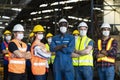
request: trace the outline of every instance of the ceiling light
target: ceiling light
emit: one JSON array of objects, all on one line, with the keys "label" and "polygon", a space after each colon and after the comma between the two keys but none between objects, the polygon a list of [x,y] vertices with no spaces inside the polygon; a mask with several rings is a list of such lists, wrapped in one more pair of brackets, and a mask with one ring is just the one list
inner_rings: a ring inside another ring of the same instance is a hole
[{"label": "ceiling light", "polygon": [[32,12],[29,14],[33,15],[37,14],[37,12]]},{"label": "ceiling light", "polygon": [[46,16],[43,18],[50,18],[52,16]]},{"label": "ceiling light", "polygon": [[33,18],[33,20],[36,20],[36,18]]},{"label": "ceiling light", "polygon": [[6,19],[10,19],[10,17],[6,16],[2,16],[2,18]]},{"label": "ceiling light", "polygon": [[55,24],[55,22],[52,23]]},{"label": "ceiling light", "polygon": [[18,11],[20,12],[22,9],[20,8],[11,8],[11,10]]},{"label": "ceiling light", "polygon": [[5,23],[6,26],[8,26],[8,23]]},{"label": "ceiling light", "polygon": [[28,19],[28,21],[31,21],[31,19]]},{"label": "ceiling light", "polygon": [[47,7],[49,5],[47,4],[42,4],[38,7]]},{"label": "ceiling light", "polygon": [[5,29],[5,27],[1,26],[0,27],[0,28]]},{"label": "ceiling light", "polygon": [[58,5],[58,3],[60,2],[55,2],[50,5],[52,6]]},{"label": "ceiling light", "polygon": [[0,22],[1,25],[3,22]]},{"label": "ceiling light", "polygon": [[23,22],[23,20],[19,21],[22,22]]},{"label": "ceiling light", "polygon": [[86,19],[84,19],[82,20],[88,22],[90,20]]},{"label": "ceiling light", "polygon": [[54,12],[53,11],[53,10],[43,10],[42,13]]},{"label": "ceiling light", "polygon": [[72,19],[81,21],[83,19],[81,18],[80,18],[72,16],[68,16],[69,19]]},{"label": "ceiling light", "polygon": [[80,1],[82,0],[70,0],[66,1],[66,3],[71,3]]},{"label": "ceiling light", "polygon": [[67,6],[69,7],[65,7],[62,9],[72,9],[74,7],[71,6]]},{"label": "ceiling light", "polygon": [[71,28],[75,26],[71,25],[69,25],[70,28],[71,26]]},{"label": "ceiling light", "polygon": [[38,17],[35,19],[42,19],[42,17]]}]

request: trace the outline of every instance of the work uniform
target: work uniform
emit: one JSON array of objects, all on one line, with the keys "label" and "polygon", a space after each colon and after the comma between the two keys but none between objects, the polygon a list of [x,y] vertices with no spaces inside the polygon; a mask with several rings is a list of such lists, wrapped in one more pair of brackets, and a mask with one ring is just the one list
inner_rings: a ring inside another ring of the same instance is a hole
[{"label": "work uniform", "polygon": [[[66,34],[64,34],[63,38],[61,34],[59,35],[57,35],[52,38],[52,43],[51,41],[50,48],[51,52],[55,52],[55,55],[56,55],[55,58],[53,65],[54,79],[57,80],[62,80],[64,78],[66,80],[74,80],[74,69],[72,63],[71,53],[73,52],[75,44],[75,39],[72,35]],[[62,50],[56,51],[55,51],[55,47],[60,45],[67,45],[67,47],[65,48],[60,49]]]},{"label": "work uniform", "polygon": [[[44,80],[44,76],[46,71],[47,59],[51,56],[47,56],[47,53],[46,55],[42,55],[44,54],[41,50],[41,52],[37,50],[39,49],[40,51],[40,47],[41,48],[45,50],[46,48],[44,44],[39,41],[38,43],[38,41],[34,41],[31,47],[31,52],[32,56],[31,61],[32,67],[31,65],[33,75],[35,76],[35,80]],[[37,47],[38,47],[38,48],[37,49]]]},{"label": "work uniform", "polygon": [[[107,40],[103,40],[99,39],[95,47],[94,54],[94,55],[96,59],[96,65],[97,67],[100,80],[114,80],[115,72],[114,67],[115,69],[114,64],[115,66],[115,60],[117,52],[117,45],[118,45],[116,40],[113,38],[109,37]],[[107,51],[106,55],[107,53],[107,56],[99,58],[97,56],[102,50],[106,50]]]},{"label": "work uniform", "polygon": [[9,80],[26,80],[25,73],[25,66],[26,66],[25,62],[25,58],[18,58],[12,55],[15,55],[12,53],[16,50],[19,50],[21,52],[27,52],[27,46],[24,42],[20,41],[16,40],[18,39],[14,39],[9,43],[8,47],[9,53],[10,58],[9,56],[8,72],[9,70]]},{"label": "work uniform", "polygon": [[[92,70],[93,64],[93,55],[92,57],[93,50],[91,50],[89,54],[80,56],[77,58],[73,58],[73,65],[75,70],[76,78],[74,79],[79,80],[93,80],[93,68]],[[84,50],[87,46],[93,46],[93,41],[89,38],[86,36],[82,37],[78,37],[77,41],[76,42],[75,50],[79,51],[80,49],[80,51]]]},{"label": "work uniform", "polygon": [[[8,56],[9,58],[8,54],[4,54],[4,63],[3,61],[4,67],[4,79],[2,80],[7,80],[8,78]],[[8,42],[7,41],[3,41],[1,44],[1,50],[3,51],[4,50],[8,50]]]}]

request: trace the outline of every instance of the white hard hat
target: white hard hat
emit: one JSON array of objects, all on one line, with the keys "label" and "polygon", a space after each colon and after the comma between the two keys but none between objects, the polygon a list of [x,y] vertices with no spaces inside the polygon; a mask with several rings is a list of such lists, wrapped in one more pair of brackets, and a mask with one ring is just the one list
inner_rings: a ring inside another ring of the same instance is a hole
[{"label": "white hard hat", "polygon": [[84,22],[80,22],[82,23],[79,23],[78,27],[83,27],[83,26],[88,28],[88,25]]},{"label": "white hard hat", "polygon": [[101,28],[111,28],[110,24],[106,23],[103,23],[101,26]]},{"label": "white hard hat", "polygon": [[13,29],[13,31],[24,31],[24,29],[22,25],[20,24],[16,24]]},{"label": "white hard hat", "polygon": [[65,19],[63,18],[59,20],[59,23],[64,22],[69,22]]}]

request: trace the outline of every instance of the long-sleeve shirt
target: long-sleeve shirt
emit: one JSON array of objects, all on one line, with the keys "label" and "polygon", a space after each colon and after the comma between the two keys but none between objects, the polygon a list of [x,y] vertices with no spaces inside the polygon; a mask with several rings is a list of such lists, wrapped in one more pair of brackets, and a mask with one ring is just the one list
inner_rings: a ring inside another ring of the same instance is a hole
[{"label": "long-sleeve shirt", "polygon": [[[65,34],[64,36],[60,35],[57,35],[52,38],[52,43],[51,41],[50,48],[51,52],[55,52],[56,55],[53,65],[55,64],[56,68],[54,69],[59,70],[64,70],[62,69],[66,70],[65,69],[69,70],[67,69],[71,70],[72,68],[72,60],[71,55],[74,50],[75,44],[75,40],[74,36],[73,36],[69,34]],[[67,47],[60,49],[62,50],[57,50],[56,52],[55,47],[59,46],[60,45],[66,45]]]},{"label": "long-sleeve shirt", "polygon": [[[111,49],[107,51],[107,56],[110,57],[111,57],[115,59],[117,54],[117,48],[118,44],[116,40],[114,39],[111,46]],[[115,65],[113,64],[115,63],[105,62],[98,62],[95,64],[99,67],[107,67]],[[104,41],[103,39],[102,41],[102,45],[101,43],[102,47],[102,50],[106,50],[106,46],[110,38],[110,36],[108,39]],[[98,44],[96,44],[94,50],[94,56],[97,61],[97,56],[99,52],[98,48]]]}]

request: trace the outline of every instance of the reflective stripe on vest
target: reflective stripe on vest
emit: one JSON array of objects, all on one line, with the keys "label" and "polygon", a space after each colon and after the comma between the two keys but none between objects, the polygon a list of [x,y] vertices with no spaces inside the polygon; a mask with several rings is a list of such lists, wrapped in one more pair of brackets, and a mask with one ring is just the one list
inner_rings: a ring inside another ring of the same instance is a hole
[{"label": "reflective stripe on vest", "polygon": [[25,64],[25,61],[21,61],[11,60],[8,62],[11,64]]},{"label": "reflective stripe on vest", "polygon": [[[9,50],[8,52],[10,57],[9,57],[8,71],[13,73],[17,73],[17,74],[25,73],[25,59],[24,58],[15,58],[15,57],[12,57],[13,53],[10,52]],[[18,48],[19,51],[21,51],[21,52],[26,52],[27,49],[27,45],[25,43],[21,41],[21,42],[19,43],[19,41],[14,39],[11,41],[14,42]],[[21,44],[20,44],[21,43]]]},{"label": "reflective stripe on vest", "polygon": [[31,52],[32,56],[31,63],[32,65],[31,66],[33,75],[44,75],[46,71],[46,66],[47,64],[46,65],[47,60],[36,56],[34,56],[34,48],[37,44],[37,46],[42,46],[45,50],[46,46],[42,43],[41,43],[38,41],[34,41],[31,47]]},{"label": "reflective stripe on vest", "polygon": [[[90,54],[81,56],[77,58],[72,58],[73,60],[73,66],[93,66],[93,55],[92,57],[93,49],[92,51],[91,49]],[[75,50],[84,50],[88,45],[91,40],[91,39],[86,36],[81,38],[79,37],[78,37],[75,48]]]},{"label": "reflective stripe on vest", "polygon": [[34,66],[46,66],[46,63],[33,63]]},{"label": "reflective stripe on vest", "polygon": [[[99,58],[98,57],[97,62],[103,62],[101,61],[108,62],[115,63],[115,59],[110,57],[104,56],[106,57]],[[114,38],[110,38],[106,46],[106,51],[110,50],[112,45],[112,40],[113,42]],[[101,51],[102,49],[102,40],[99,39],[98,42],[98,50]]]},{"label": "reflective stripe on vest", "polygon": [[[48,64],[52,63],[53,64],[55,57],[55,55],[51,55],[50,59],[48,60]],[[50,50],[50,48],[48,44],[45,44],[46,47],[49,52]]]}]

